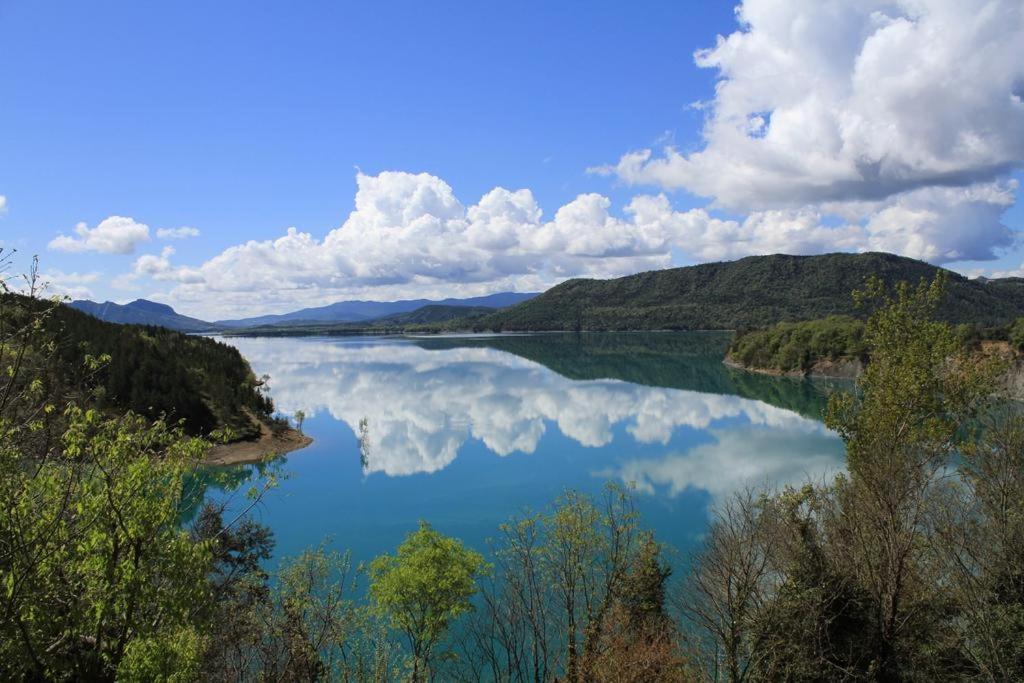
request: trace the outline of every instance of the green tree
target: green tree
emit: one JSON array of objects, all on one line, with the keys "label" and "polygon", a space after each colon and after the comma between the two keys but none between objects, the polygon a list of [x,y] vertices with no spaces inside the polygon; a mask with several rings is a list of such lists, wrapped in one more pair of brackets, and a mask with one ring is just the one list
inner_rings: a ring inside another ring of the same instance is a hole
[{"label": "green tree", "polygon": [[419,528],[407,536],[394,555],[380,555],[369,565],[370,595],[378,611],[389,620],[392,626],[407,638],[412,653],[412,680],[419,681],[430,675],[434,651],[447,634],[454,621],[474,608],[471,601],[477,590],[476,579],[487,569],[482,556],[466,547],[456,539],[444,536],[422,521]]},{"label": "green tree", "polygon": [[207,544],[194,542],[178,524],[184,477],[203,456],[206,442],[183,438],[181,433],[130,415],[118,420],[107,419],[96,411],[70,407],[64,415],[68,425],[58,454],[42,462],[27,459],[17,446],[17,433],[0,434],[0,583],[3,589],[3,617],[0,621],[0,669],[8,679],[76,677],[95,681],[193,668],[202,649],[202,624],[197,610],[210,599],[206,575],[211,562]]},{"label": "green tree", "polygon": [[837,479],[835,494],[838,509],[830,534],[850,540],[835,546],[838,564],[845,567],[869,600],[874,642],[871,667],[885,678],[895,678],[907,671],[924,671],[947,655],[938,631],[944,610],[935,591],[938,581],[928,548],[931,538],[930,520],[936,508],[936,492],[953,457],[972,437],[967,427],[993,391],[998,364],[967,352],[951,327],[934,319],[945,290],[943,277],[915,286],[901,284],[893,295],[876,279],[855,296],[864,304],[879,306],[866,322],[865,337],[872,359],[858,383],[858,392],[833,395],[825,423],[838,432],[846,444],[849,476]]}]

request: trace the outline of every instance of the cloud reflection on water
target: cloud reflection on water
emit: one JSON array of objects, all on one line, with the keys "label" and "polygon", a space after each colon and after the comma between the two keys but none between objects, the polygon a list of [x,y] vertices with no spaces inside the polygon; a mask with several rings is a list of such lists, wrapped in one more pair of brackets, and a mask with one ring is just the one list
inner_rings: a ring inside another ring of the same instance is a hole
[{"label": "cloud reflection on water", "polygon": [[639,385],[614,379],[574,381],[530,360],[487,347],[428,350],[400,340],[231,339],[258,372],[269,372],[273,398],[279,410],[289,415],[301,409],[310,417],[325,412],[355,431],[366,418],[367,472],[396,476],[436,472],[452,463],[468,439],[479,439],[497,456],[534,452],[546,432],[552,428],[586,448],[599,448],[611,444],[620,425],[636,445],[667,444],[682,427],[704,430],[712,441],[658,457],[637,457],[599,474],[636,482],[641,491],[665,490],[670,496],[693,486],[717,495],[751,482],[793,483],[842,468],[842,443],[819,423],[785,409],[738,396]]}]

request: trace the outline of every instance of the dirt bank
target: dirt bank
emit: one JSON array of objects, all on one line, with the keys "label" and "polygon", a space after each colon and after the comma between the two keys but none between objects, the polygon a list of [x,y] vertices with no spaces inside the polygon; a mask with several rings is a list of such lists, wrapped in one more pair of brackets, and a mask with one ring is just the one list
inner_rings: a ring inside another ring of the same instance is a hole
[{"label": "dirt bank", "polygon": [[261,425],[261,434],[259,439],[217,445],[210,449],[205,460],[207,464],[225,465],[257,462],[266,458],[284,454],[301,449],[312,443],[313,439],[293,429],[289,428],[275,434],[265,425]]}]

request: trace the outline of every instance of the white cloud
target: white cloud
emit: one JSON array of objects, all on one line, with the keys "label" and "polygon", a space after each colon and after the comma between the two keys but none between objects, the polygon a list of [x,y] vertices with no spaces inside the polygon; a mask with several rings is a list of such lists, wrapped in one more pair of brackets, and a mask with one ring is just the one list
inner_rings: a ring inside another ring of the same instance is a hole
[{"label": "white cloud", "polygon": [[161,228],[157,229],[156,234],[157,238],[163,240],[172,240],[192,238],[200,236],[200,231],[192,227],[180,227],[178,228]]},{"label": "white cloud", "polygon": [[94,228],[89,228],[84,222],[77,224],[74,231],[76,236],[59,235],[49,242],[48,248],[61,251],[76,252],[93,251],[110,254],[130,254],[134,252],[137,245],[150,239],[148,226],[137,222],[132,218],[117,216],[110,216],[102,221]]},{"label": "white cloud", "polygon": [[[883,249],[938,262],[990,258],[1013,240],[999,219],[1013,202],[1016,186],[999,179],[1024,162],[1024,6],[1017,0],[975,3],[958,0],[796,0],[746,0],[737,10],[741,28],[695,56],[698,66],[716,69],[720,77],[705,124],[703,148],[688,154],[669,146],[657,155],[647,149],[624,154],[616,165],[591,170],[616,176],[628,183],[682,189],[713,199],[716,206],[761,215],[751,220],[776,223],[786,214],[793,230],[808,230],[810,247],[845,249],[858,228],[860,248]],[[855,229],[824,233],[816,225],[796,226],[815,214],[843,216]],[[777,226],[752,232],[778,234]]]},{"label": "white cloud", "polygon": [[194,283],[174,290],[174,300],[189,303],[206,314],[232,316],[327,302],[343,296],[389,297],[473,294],[503,289],[538,290],[570,276],[616,276],[670,265],[674,224],[668,220],[655,221],[639,214],[640,203],[626,207],[626,219],[611,216],[609,199],[598,195],[581,195],[558,210],[551,221],[544,221],[542,211],[530,190],[492,189],[478,203],[465,207],[441,178],[423,173],[385,172],[373,177],[358,173],[355,207],[344,223],[321,239],[292,228],[276,240],[252,241],[233,246],[201,265]]},{"label": "white cloud", "polygon": [[147,254],[140,256],[133,265],[133,269],[130,275],[132,279],[142,276],[147,276],[159,281],[166,281],[184,283],[198,283],[203,281],[203,275],[196,270],[186,267],[176,267],[171,264],[170,258],[175,252],[173,247],[165,246],[159,255]]},{"label": "white cloud", "polygon": [[623,180],[686,189],[730,207],[751,210],[830,201],[877,200],[919,187],[968,185],[992,179],[1024,160],[1024,61],[1019,58],[1024,35],[1024,5],[1015,0],[974,3],[951,0],[880,1],[846,0],[842,2],[747,0],[737,9],[742,29],[695,55],[698,66],[716,69],[721,77],[704,131],[705,149],[687,155],[670,148],[655,158],[649,149],[624,155],[614,170]]},{"label": "white cloud", "polygon": [[0,214],[6,212],[7,208],[7,199],[5,195],[0,195]]},{"label": "white cloud", "polygon": [[75,272],[67,273],[56,270],[50,270],[40,275],[40,283],[45,287],[44,294],[50,296],[67,297],[71,299],[94,299],[93,291],[87,285],[97,282],[101,277],[101,273],[95,272],[79,273]]}]

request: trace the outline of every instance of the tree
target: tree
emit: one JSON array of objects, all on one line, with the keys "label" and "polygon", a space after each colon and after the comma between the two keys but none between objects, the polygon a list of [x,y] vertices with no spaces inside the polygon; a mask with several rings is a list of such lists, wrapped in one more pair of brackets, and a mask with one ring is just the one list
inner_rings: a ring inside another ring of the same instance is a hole
[{"label": "tree", "polygon": [[684,595],[680,601],[684,617],[698,635],[697,650],[704,650],[705,668],[714,673],[714,680],[719,680],[718,671],[724,669],[724,678],[732,683],[739,683],[751,679],[751,671],[765,654],[762,642],[756,636],[756,626],[771,595],[773,543],[777,540],[768,531],[768,518],[762,515],[758,497],[751,491],[743,491],[718,508],[703,548],[694,562]]},{"label": "tree", "polygon": [[202,648],[203,627],[199,609],[210,599],[206,575],[211,560],[207,544],[193,542],[178,524],[184,477],[200,459],[207,445],[157,423],[151,425],[131,415],[119,420],[106,419],[96,411],[70,407],[66,412],[67,427],[59,454],[41,462],[26,461],[15,441],[0,436],[0,501],[0,585],[5,586],[0,632],[0,672],[8,679],[34,678],[50,679],[70,674],[83,679],[103,680],[195,668]]},{"label": "tree", "polygon": [[[710,675],[728,680],[946,680],[981,675],[996,679],[1014,668],[1013,647],[1003,647],[1019,636],[1020,601],[994,588],[1008,583],[998,578],[1018,575],[993,568],[1014,566],[1019,560],[1011,519],[1021,507],[1008,506],[1006,492],[1020,490],[1013,454],[1024,439],[1004,438],[1001,446],[976,450],[979,416],[989,405],[1000,363],[967,351],[953,328],[934,319],[945,290],[943,278],[913,286],[902,284],[892,292],[875,279],[855,295],[861,303],[875,307],[864,326],[863,340],[871,360],[855,391],[832,394],[825,422],[846,442],[848,471],[827,485],[808,485],[776,495],[740,496],[719,510],[689,583],[690,592],[683,604],[698,641],[708,643]],[[958,456],[965,457],[967,488],[948,476]],[[959,516],[954,500],[965,501]]]},{"label": "tree", "polygon": [[445,637],[454,621],[473,609],[471,599],[477,591],[476,580],[486,569],[483,557],[457,540],[441,534],[422,521],[419,528],[407,536],[394,555],[382,555],[373,560],[369,568],[370,583],[369,592],[378,612],[389,620],[392,626],[407,638],[412,653],[412,681],[429,679],[435,649]]},{"label": "tree", "polygon": [[302,410],[297,410],[294,415],[295,420],[297,429],[302,434],[302,426],[306,416],[305,412]]},{"label": "tree", "polygon": [[[502,525],[500,541],[494,553],[497,570],[493,579],[483,584],[482,609],[471,624],[462,651],[466,679],[492,678],[500,680],[546,680],[589,681],[609,671],[605,655],[613,643],[624,648],[641,642],[632,627],[617,618],[644,612],[643,604],[657,602],[657,591],[650,585],[641,590],[644,581],[637,572],[638,562],[642,566],[647,537],[641,533],[631,491],[610,484],[599,499],[568,490],[544,513],[522,515]],[[653,574],[647,578],[654,581],[656,559],[648,556],[646,567]],[[645,599],[628,594],[647,591]]]},{"label": "tree", "polygon": [[898,286],[894,296],[876,279],[855,296],[864,304],[879,306],[867,321],[864,337],[872,359],[858,383],[858,392],[833,395],[826,416],[826,425],[837,431],[846,444],[849,475],[838,479],[834,490],[838,509],[830,531],[838,561],[867,596],[872,614],[874,653],[870,667],[886,678],[897,678],[905,671],[925,671],[943,657],[935,655],[943,646],[936,630],[946,608],[937,602],[937,582],[926,548],[930,540],[930,522],[937,499],[935,493],[952,458],[971,437],[966,427],[994,389],[997,363],[968,354],[952,328],[934,318],[946,288],[941,275],[931,282]]},{"label": "tree", "polygon": [[957,609],[954,627],[966,658],[984,680],[1024,680],[1024,420],[1016,406],[1001,406],[985,418],[981,437],[963,450],[962,485],[953,488],[938,524],[940,552]]},{"label": "tree", "polygon": [[600,631],[600,640],[594,649],[593,660],[586,666],[592,680],[600,682],[645,683],[662,683],[691,681],[695,678],[680,650],[676,625],[665,609],[666,583],[672,570],[660,560],[661,549],[650,535],[646,535],[633,558],[629,570],[618,589],[612,607],[605,612]]}]

